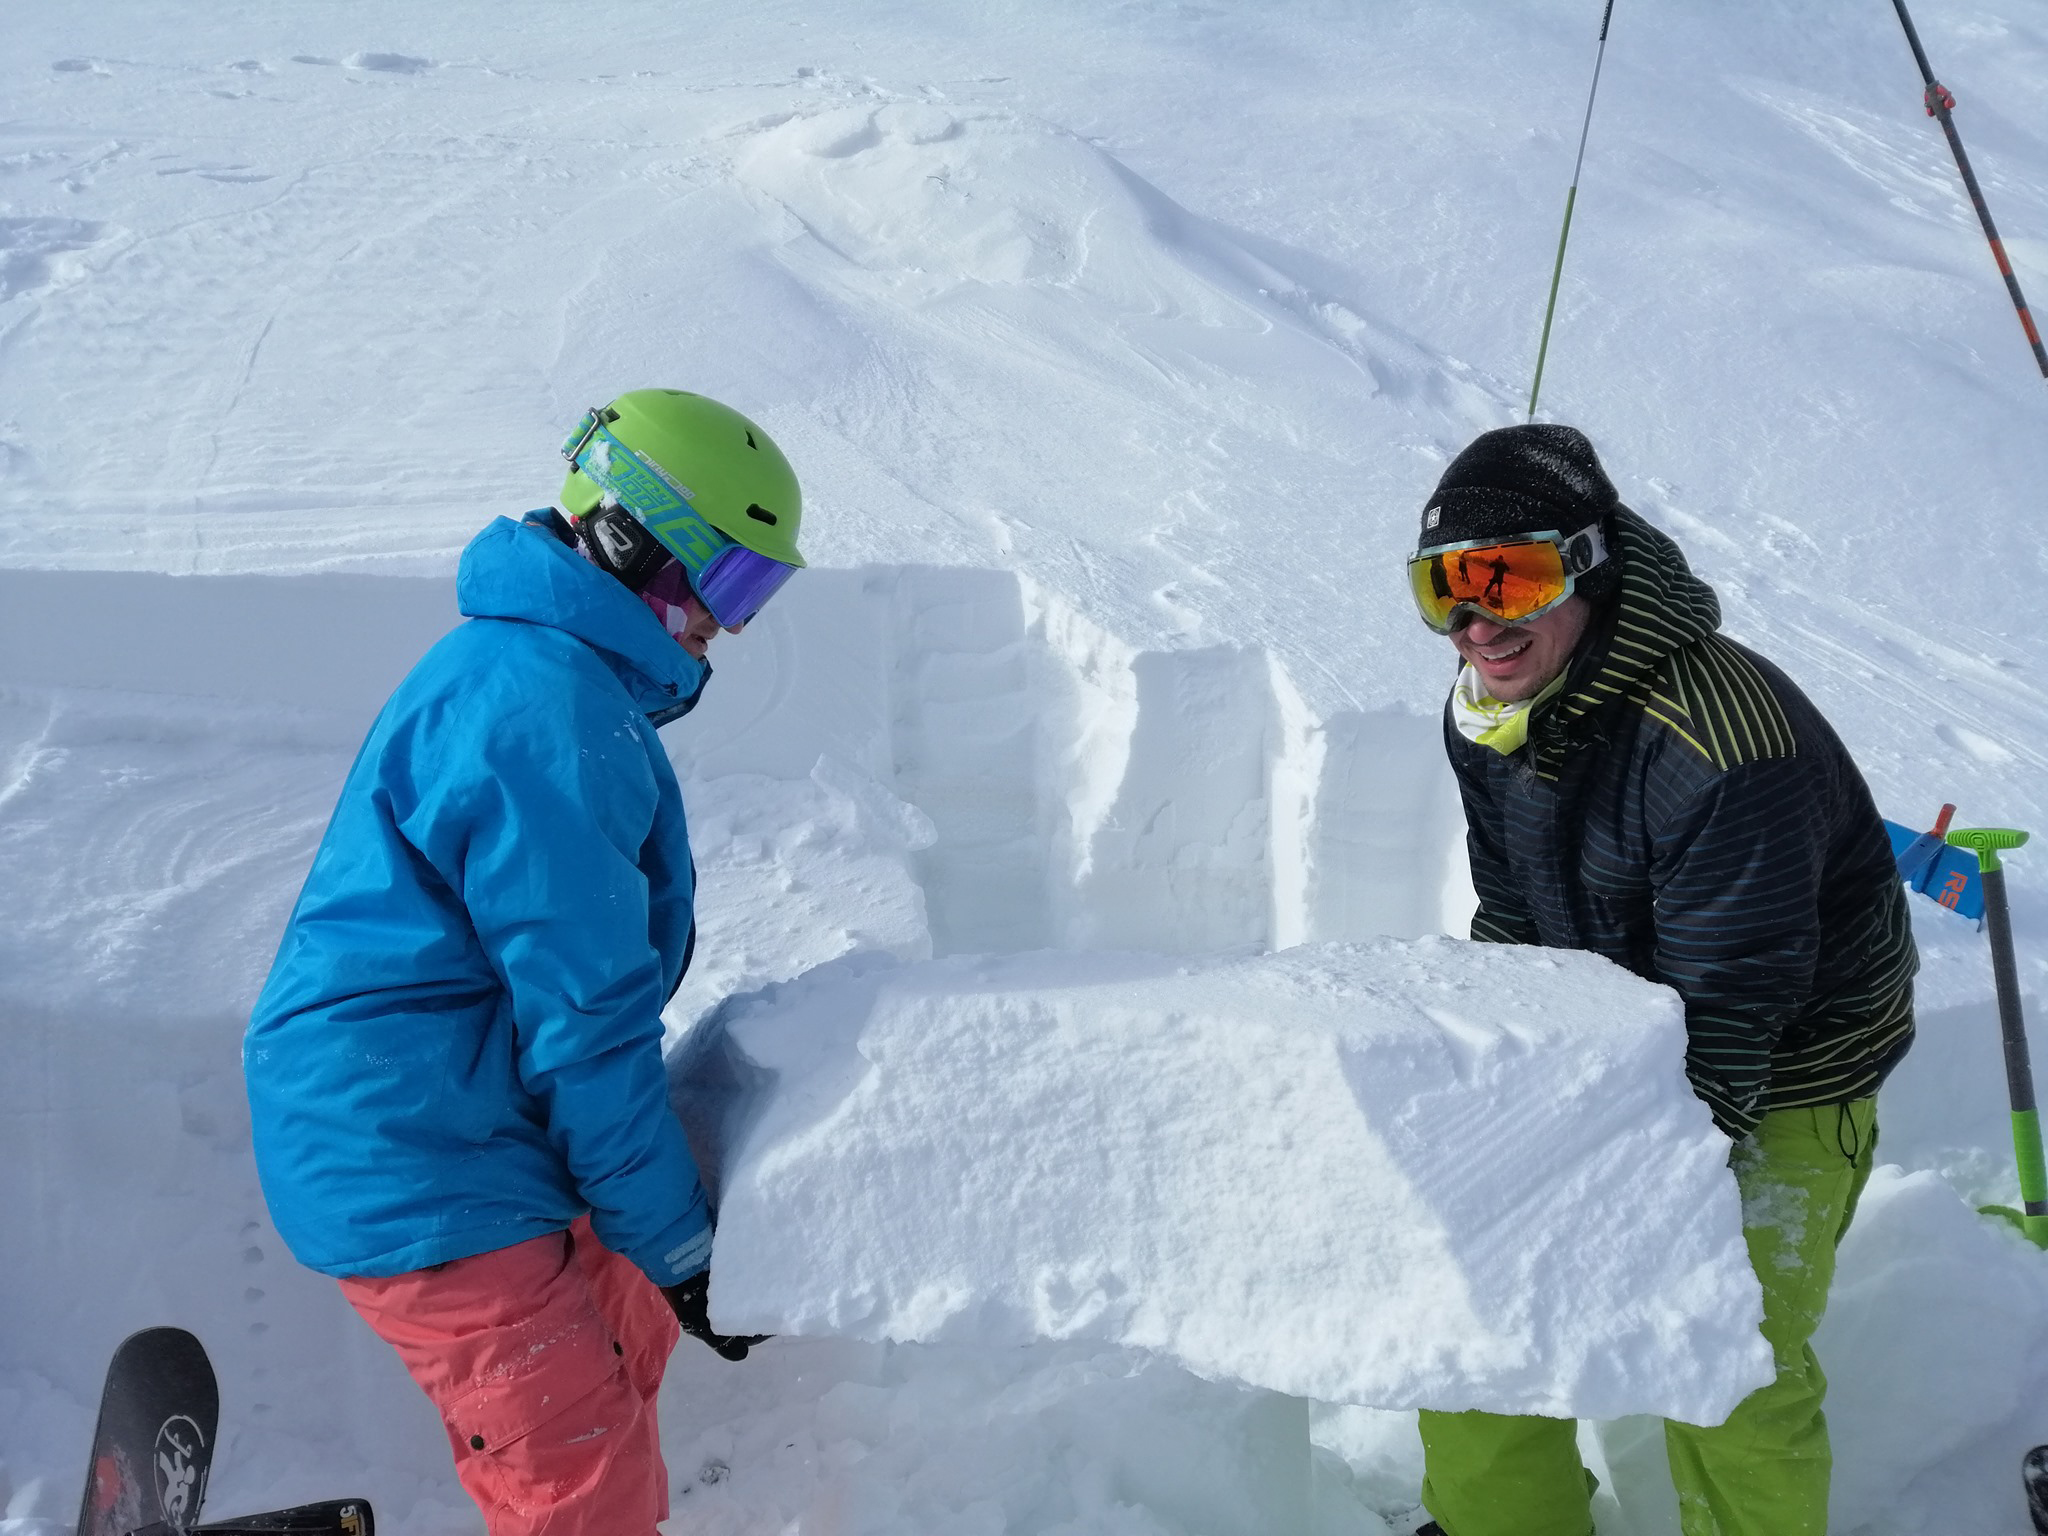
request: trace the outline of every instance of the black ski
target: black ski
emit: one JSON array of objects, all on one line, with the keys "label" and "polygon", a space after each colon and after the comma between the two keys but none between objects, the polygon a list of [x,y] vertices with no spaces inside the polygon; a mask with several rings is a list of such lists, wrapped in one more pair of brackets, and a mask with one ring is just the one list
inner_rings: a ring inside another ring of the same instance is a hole
[{"label": "black ski", "polygon": [[132,1334],[117,1348],[107,1371],[76,1536],[121,1536],[155,1523],[172,1532],[184,1532],[197,1522],[203,1502],[217,1430],[219,1399],[214,1373],[199,1340],[184,1330],[159,1326]]},{"label": "black ski", "polygon": [[[369,1502],[355,1498],[310,1504],[184,1527],[182,1536],[271,1536],[374,1536],[374,1522]],[[158,1523],[134,1532],[131,1536],[181,1536],[178,1528],[166,1523]]]},{"label": "black ski", "polygon": [[2048,1536],[2048,1444],[2033,1448],[2024,1455],[2022,1466],[2022,1478],[2027,1500],[2028,1511],[2035,1531],[2042,1536]]}]

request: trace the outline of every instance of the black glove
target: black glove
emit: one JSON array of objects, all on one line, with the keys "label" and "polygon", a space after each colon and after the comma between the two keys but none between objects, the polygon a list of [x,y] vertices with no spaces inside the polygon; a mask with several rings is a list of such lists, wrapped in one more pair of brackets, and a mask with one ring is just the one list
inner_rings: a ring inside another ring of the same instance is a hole
[{"label": "black glove", "polygon": [[662,1290],[684,1333],[698,1339],[727,1360],[744,1361],[751,1347],[763,1342],[769,1335],[729,1336],[714,1332],[708,1322],[708,1295],[709,1273],[707,1269]]}]

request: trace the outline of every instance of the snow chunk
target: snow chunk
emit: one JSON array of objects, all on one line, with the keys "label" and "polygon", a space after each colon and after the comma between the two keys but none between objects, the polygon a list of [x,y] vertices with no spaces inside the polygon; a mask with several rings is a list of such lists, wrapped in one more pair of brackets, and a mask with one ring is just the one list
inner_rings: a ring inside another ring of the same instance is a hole
[{"label": "snow chunk", "polygon": [[1772,1374],[1727,1146],[1683,1078],[1683,1014],[1676,996],[1592,955],[1424,938],[1196,960],[1122,954],[1033,954],[904,964],[858,955],[724,1006],[693,1035],[673,1066],[678,1104],[721,1199],[711,1314],[725,1331],[991,1344],[1074,1339],[1129,1345],[1171,1357],[1199,1375],[1331,1402],[1612,1418],[1642,1412],[1713,1424]]}]

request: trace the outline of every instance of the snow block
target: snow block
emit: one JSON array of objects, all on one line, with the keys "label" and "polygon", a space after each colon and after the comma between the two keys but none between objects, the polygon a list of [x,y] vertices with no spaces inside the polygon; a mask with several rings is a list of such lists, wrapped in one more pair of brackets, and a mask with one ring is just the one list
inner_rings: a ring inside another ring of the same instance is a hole
[{"label": "snow block", "polygon": [[1170,1357],[1198,1375],[1328,1402],[1612,1418],[1641,1412],[1712,1424],[1772,1375],[1725,1139],[1685,1082],[1683,1014],[1676,996],[1596,956],[1432,938],[1211,958],[1058,952],[907,963],[856,955],[725,1005],[698,1026],[671,1063],[675,1099],[719,1196],[711,1318],[724,1331],[1003,1345],[1074,1339],[1123,1344]]}]

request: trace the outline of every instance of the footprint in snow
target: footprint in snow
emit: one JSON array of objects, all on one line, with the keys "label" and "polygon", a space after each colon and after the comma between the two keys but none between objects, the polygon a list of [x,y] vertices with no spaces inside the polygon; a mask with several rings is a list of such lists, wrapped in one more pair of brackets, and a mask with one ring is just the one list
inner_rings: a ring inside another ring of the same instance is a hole
[{"label": "footprint in snow", "polygon": [[392,52],[356,52],[341,61],[344,67],[374,72],[413,75],[422,74],[439,67],[431,60]]},{"label": "footprint in snow", "polygon": [[825,159],[846,159],[891,141],[914,146],[931,145],[960,137],[966,131],[959,120],[946,110],[922,104],[893,104],[865,112],[836,111],[805,120],[801,128],[793,132],[798,147],[809,156]]},{"label": "footprint in snow", "polygon": [[323,67],[341,67],[353,70],[381,73],[411,75],[423,74],[440,67],[437,61],[393,52],[358,51],[342,58],[313,55],[293,55],[291,61],[298,64]]},{"label": "footprint in snow", "polygon": [[191,174],[201,178],[221,183],[240,184],[263,182],[274,178],[272,173],[257,172],[245,164],[233,164],[216,167],[180,167],[159,169],[154,173],[161,177],[165,177]]},{"label": "footprint in snow", "polygon": [[106,65],[97,59],[85,58],[68,58],[52,62],[51,68],[57,72],[90,74],[100,76],[109,76],[113,73]]},{"label": "footprint in snow", "polygon": [[1944,722],[1934,727],[1937,738],[1950,748],[1963,753],[1980,763],[1993,768],[2006,766],[2014,761],[2014,753],[1998,741],[1965,727]]},{"label": "footprint in snow", "polygon": [[0,302],[55,286],[76,276],[76,268],[65,258],[98,244],[106,236],[107,226],[96,222],[50,217],[0,218]]}]

